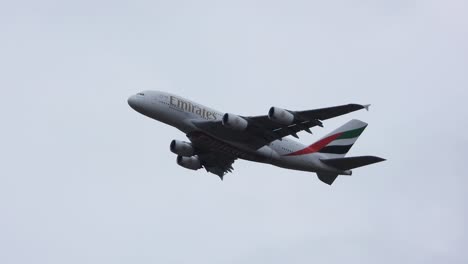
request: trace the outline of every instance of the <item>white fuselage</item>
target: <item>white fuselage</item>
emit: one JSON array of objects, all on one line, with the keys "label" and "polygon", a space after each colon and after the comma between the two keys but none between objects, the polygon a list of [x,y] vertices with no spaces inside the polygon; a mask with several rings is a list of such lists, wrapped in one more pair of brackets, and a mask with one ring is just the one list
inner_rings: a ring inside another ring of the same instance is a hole
[{"label": "white fuselage", "polygon": [[[177,128],[186,134],[196,131],[201,131],[192,123],[198,121],[221,120],[224,113],[218,111],[173,94],[156,91],[146,91],[130,97],[128,101],[131,107],[137,111],[149,117]],[[322,171],[327,172],[332,172],[340,174],[346,173],[335,169],[323,163],[320,159],[325,158],[322,153],[314,153],[302,155],[289,156],[287,155],[305,148],[306,146],[296,141],[286,138],[274,141],[258,149],[252,149],[238,142],[233,142],[221,139],[215,135],[209,135],[245,152],[251,154],[249,160],[271,164],[280,167],[304,171],[318,172]]]}]

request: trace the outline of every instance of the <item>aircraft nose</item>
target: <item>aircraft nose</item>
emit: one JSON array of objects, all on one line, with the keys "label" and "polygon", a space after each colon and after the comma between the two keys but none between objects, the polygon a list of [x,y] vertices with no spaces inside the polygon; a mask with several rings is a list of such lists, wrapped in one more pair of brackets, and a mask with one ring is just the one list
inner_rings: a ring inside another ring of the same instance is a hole
[{"label": "aircraft nose", "polygon": [[129,106],[136,110],[137,104],[137,100],[136,95],[132,95],[134,96],[130,96],[128,99],[128,102]]}]

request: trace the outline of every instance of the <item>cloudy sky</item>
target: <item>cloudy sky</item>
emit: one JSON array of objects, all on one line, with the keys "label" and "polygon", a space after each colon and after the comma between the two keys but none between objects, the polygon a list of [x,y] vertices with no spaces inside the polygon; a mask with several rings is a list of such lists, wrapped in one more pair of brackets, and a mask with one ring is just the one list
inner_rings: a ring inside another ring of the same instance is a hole
[{"label": "cloudy sky", "polygon": [[[468,153],[468,112],[466,105],[468,93],[468,3],[462,0],[354,1],[63,1],[4,1],[0,3],[0,88],[2,93],[0,147],[0,263],[409,263],[467,263],[468,180],[465,164]],[[172,92],[220,110],[246,115],[265,115],[271,105],[297,110],[310,109],[347,103],[372,103],[371,112],[361,111],[327,121],[324,128],[314,128],[314,135],[300,133],[303,144],[309,143],[350,119],[357,118],[370,124],[349,155],[372,154],[387,158],[386,162],[356,170],[353,176],[338,178],[332,187],[321,183],[313,173],[290,171],[267,165],[236,161],[235,170],[221,182],[218,177],[201,170],[194,172],[178,166],[168,146],[172,139],[185,139],[184,133],[138,114],[127,105],[128,95],[151,89]]]}]

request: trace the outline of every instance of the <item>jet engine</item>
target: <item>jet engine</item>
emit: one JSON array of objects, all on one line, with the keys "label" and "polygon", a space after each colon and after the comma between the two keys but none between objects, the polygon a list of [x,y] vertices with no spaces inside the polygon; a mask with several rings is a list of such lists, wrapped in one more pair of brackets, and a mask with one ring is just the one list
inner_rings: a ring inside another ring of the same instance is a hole
[{"label": "jet engine", "polygon": [[284,125],[289,125],[293,123],[294,121],[294,114],[284,109],[276,107],[271,107],[268,113],[268,115],[269,119],[277,123]]},{"label": "jet engine", "polygon": [[173,140],[170,145],[170,151],[177,155],[186,157],[190,157],[194,155],[194,149],[191,143],[186,142],[177,140]]},{"label": "jet engine", "polygon": [[241,117],[233,114],[227,113],[223,115],[222,122],[223,126],[227,127],[231,129],[241,131],[245,130],[248,126],[248,121]]},{"label": "jet engine", "polygon": [[183,156],[177,156],[177,164],[185,168],[193,170],[197,170],[201,168],[201,162],[198,156],[185,157]]}]

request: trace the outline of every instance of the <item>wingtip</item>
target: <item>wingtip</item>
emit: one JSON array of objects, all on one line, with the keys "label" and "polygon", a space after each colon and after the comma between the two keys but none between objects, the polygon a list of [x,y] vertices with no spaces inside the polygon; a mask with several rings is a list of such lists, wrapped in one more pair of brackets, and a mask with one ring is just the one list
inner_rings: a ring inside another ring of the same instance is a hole
[{"label": "wingtip", "polygon": [[365,111],[369,111],[369,109],[371,105],[372,104],[365,104],[367,105],[363,105],[363,107],[367,110]]}]

